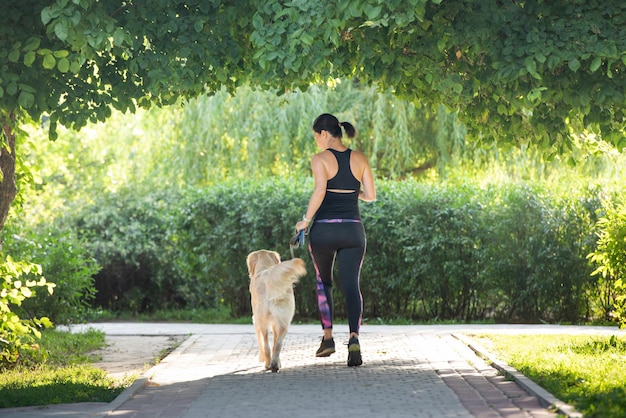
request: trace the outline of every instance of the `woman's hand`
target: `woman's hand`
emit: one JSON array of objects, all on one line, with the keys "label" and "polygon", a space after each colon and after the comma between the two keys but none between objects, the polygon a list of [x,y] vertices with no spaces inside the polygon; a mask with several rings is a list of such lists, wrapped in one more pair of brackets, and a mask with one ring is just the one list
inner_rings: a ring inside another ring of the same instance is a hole
[{"label": "woman's hand", "polygon": [[309,221],[302,220],[298,222],[297,221],[295,228],[298,233],[301,230],[308,228],[308,227],[310,223]]}]

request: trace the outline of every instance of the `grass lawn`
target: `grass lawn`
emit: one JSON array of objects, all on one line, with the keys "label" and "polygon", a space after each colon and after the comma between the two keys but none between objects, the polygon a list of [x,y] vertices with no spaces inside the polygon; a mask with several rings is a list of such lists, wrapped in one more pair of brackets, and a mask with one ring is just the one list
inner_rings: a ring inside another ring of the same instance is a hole
[{"label": "grass lawn", "polygon": [[626,417],[626,336],[576,335],[517,335],[483,334],[471,336],[499,359],[504,361],[547,390],[561,400],[573,406],[587,417]]},{"label": "grass lawn", "polygon": [[14,368],[0,370],[0,408],[82,402],[110,402],[127,387],[132,383],[133,377],[120,381],[110,378],[105,372],[90,365],[92,361],[98,360],[88,356],[87,353],[105,346],[105,336],[103,332],[92,330],[78,334],[72,334],[51,330],[44,330],[38,349],[25,355]]}]

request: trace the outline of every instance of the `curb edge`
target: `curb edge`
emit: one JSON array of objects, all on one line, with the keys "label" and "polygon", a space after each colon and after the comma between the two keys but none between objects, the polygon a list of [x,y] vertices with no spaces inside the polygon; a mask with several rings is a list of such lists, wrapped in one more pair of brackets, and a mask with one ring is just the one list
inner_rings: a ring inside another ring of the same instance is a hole
[{"label": "curb edge", "polygon": [[562,401],[508,364],[498,359],[481,345],[465,335],[452,332],[452,336],[460,341],[467,346],[478,356],[486,360],[488,364],[516,382],[525,390],[538,398],[545,407],[551,407],[555,408],[557,412],[564,415],[569,418],[583,418],[583,414],[579,412],[572,406]]},{"label": "curb edge", "polygon": [[134,382],[112,401],[106,405],[105,409],[97,414],[89,416],[108,416],[127,401],[133,397],[142,389],[148,385],[152,377],[161,366],[164,363],[168,363],[176,357],[178,357],[191,345],[199,338],[199,335],[194,335],[190,334],[185,340],[168,355],[144,373],[138,378]]}]

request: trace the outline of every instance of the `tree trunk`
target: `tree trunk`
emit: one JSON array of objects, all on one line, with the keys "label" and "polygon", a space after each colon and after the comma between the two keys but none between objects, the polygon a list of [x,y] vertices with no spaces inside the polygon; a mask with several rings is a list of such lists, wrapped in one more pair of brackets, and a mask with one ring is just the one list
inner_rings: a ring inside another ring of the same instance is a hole
[{"label": "tree trunk", "polygon": [[[13,128],[15,121],[15,116],[11,113],[8,118],[0,117],[0,121],[3,133],[3,137],[0,143],[0,230],[2,230],[8,215],[12,203],[17,193],[15,178],[16,157],[15,154],[15,131]],[[2,243],[0,240],[0,252],[2,249]]]}]

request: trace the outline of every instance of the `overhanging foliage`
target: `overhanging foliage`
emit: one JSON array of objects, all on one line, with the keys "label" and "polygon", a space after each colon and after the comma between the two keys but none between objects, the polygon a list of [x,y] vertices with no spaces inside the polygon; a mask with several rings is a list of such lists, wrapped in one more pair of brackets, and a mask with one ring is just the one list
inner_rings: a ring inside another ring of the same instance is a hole
[{"label": "overhanging foliage", "polygon": [[626,61],[626,3],[617,0],[591,1],[415,0],[371,0],[324,2],[269,0],[208,1],[194,0],[173,2],[168,0],[108,2],[90,0],[25,1],[17,2],[6,8],[5,23],[0,30],[0,93],[3,113],[24,110],[35,119],[45,112],[51,115],[51,137],[58,122],[80,129],[89,121],[103,120],[110,115],[110,106],[123,110],[173,103],[178,97],[193,97],[225,86],[231,89],[247,80],[251,84],[289,89],[332,77],[353,77],[394,87],[398,95],[437,105],[442,103],[461,110],[462,118],[476,134],[515,142],[521,136],[546,139],[546,147],[567,137],[569,130],[591,125],[623,147],[624,66]]}]

